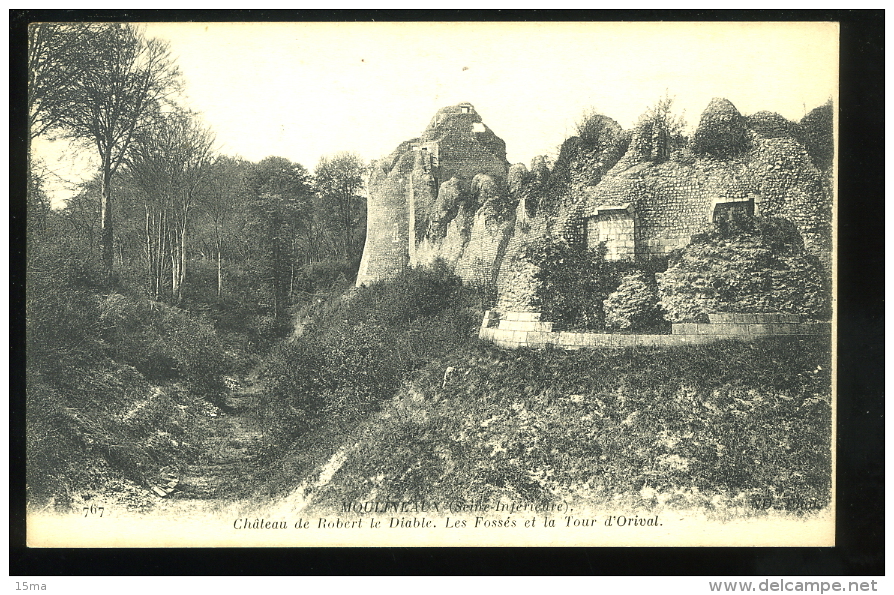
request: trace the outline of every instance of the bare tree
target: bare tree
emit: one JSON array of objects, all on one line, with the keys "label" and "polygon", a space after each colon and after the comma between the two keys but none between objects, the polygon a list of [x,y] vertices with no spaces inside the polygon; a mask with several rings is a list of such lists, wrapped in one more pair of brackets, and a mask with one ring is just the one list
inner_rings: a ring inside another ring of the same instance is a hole
[{"label": "bare tree", "polygon": [[169,260],[171,277],[171,301],[178,304],[182,298],[182,289],[186,279],[190,214],[195,204],[200,187],[208,178],[213,157],[214,135],[192,113],[178,109],[157,114],[150,125],[146,126],[135,136],[127,169],[144,198],[146,218],[146,249],[151,295],[157,299],[161,290],[161,274],[167,267],[162,265],[163,258]]},{"label": "bare tree", "polygon": [[222,258],[224,242],[227,236],[227,227],[235,217],[244,199],[243,179],[245,175],[248,164],[240,159],[227,156],[219,156],[209,169],[208,181],[200,197],[202,210],[211,222],[217,263],[217,296],[221,297],[223,293],[223,281]]},{"label": "bare tree", "polygon": [[130,149],[135,133],[145,123],[147,114],[169,93],[176,88],[179,73],[173,63],[168,45],[160,40],[146,38],[142,29],[130,24],[113,23],[90,29],[83,53],[74,62],[85,65],[67,87],[63,98],[49,107],[51,115],[46,119],[54,121],[72,137],[86,140],[93,143],[100,157],[101,189],[101,258],[107,283],[112,279],[114,249],[112,179]]}]

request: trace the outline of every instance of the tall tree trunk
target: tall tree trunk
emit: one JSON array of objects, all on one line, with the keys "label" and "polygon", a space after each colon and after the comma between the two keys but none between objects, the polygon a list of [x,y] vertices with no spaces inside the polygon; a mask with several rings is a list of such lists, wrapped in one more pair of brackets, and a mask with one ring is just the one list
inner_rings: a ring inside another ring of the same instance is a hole
[{"label": "tall tree trunk", "polygon": [[147,295],[151,300],[153,297],[153,280],[154,276],[153,265],[153,255],[151,239],[151,225],[150,210],[147,204],[145,208],[146,213],[145,224],[146,252],[147,266],[146,270],[147,278]]},{"label": "tall tree trunk", "polygon": [[176,253],[176,245],[172,245],[172,248],[170,256],[171,264],[171,303],[175,304],[177,300],[177,296],[179,292],[179,283],[178,264],[179,260]]},{"label": "tall tree trunk", "polygon": [[113,280],[113,262],[114,250],[111,189],[111,159],[109,153],[102,155],[101,192],[101,260],[103,271],[103,281],[106,287],[110,287]]},{"label": "tall tree trunk", "polygon": [[350,207],[350,195],[345,195],[345,202],[343,220],[344,237],[345,259],[349,259],[352,252],[351,214]]},{"label": "tall tree trunk", "polygon": [[156,230],[155,265],[155,298],[157,301],[162,299],[164,285],[163,284],[165,244],[166,233],[165,216],[165,211],[156,214],[157,223]]},{"label": "tall tree trunk", "polygon": [[179,281],[175,304],[179,305],[182,299],[183,288],[185,281],[187,266],[187,231],[186,222],[183,221],[180,233],[180,246],[179,250],[180,254]]},{"label": "tall tree trunk", "polygon": [[274,316],[278,321],[281,317],[280,290],[279,259],[280,246],[279,248],[279,239],[274,238],[273,253],[272,274],[274,309]]},{"label": "tall tree trunk", "polygon": [[[172,304],[177,304],[180,288],[179,282],[180,280],[180,273],[179,269],[180,265],[179,249],[180,245],[177,230],[173,228],[169,230],[169,254],[171,265],[171,294],[170,298]],[[173,224],[176,226],[176,222]]]},{"label": "tall tree trunk", "polygon": [[221,242],[219,237],[217,240],[217,297],[220,298],[222,294],[222,281],[221,248]]},{"label": "tall tree trunk", "polygon": [[273,257],[273,282],[274,304],[274,316],[277,320],[281,320],[284,315],[284,285],[282,277],[282,256],[283,248],[282,244],[283,240],[282,236],[284,231],[282,221],[278,217],[274,220]]}]

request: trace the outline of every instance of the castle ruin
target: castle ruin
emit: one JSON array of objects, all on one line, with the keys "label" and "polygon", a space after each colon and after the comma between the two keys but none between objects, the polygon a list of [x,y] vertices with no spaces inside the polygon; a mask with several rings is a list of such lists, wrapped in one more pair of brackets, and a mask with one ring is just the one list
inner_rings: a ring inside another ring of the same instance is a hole
[{"label": "castle ruin", "polygon": [[551,172],[540,158],[528,169],[524,164],[508,164],[504,142],[487,125],[469,102],[439,109],[420,137],[403,142],[390,155],[374,164],[369,184],[367,238],[356,284],[360,285],[389,278],[407,266],[425,264],[441,257],[466,283],[492,283],[499,293],[498,309],[519,312],[532,311],[531,268],[522,259],[525,244],[544,235],[561,236],[569,242],[592,247],[603,243],[609,260],[640,260],[667,254],[690,243],[693,236],[708,231],[715,221],[744,214],[787,218],[797,226],[807,248],[831,268],[831,191],[824,187],[824,177],[795,135],[752,126],[727,99],[714,99],[702,117],[702,123],[718,114],[746,140],[741,151],[720,155],[686,155],[671,151],[667,139],[641,127],[630,131],[620,153],[612,157],[610,148],[586,149],[576,136],[566,141],[559,158],[569,180],[549,203],[540,196],[560,164]]},{"label": "castle ruin", "polygon": [[[505,143],[486,126],[471,104],[462,103],[438,110],[421,137],[403,142],[387,157],[373,164],[369,185],[367,237],[357,281],[358,285],[390,277],[408,265],[414,265],[432,258],[431,254],[444,252],[455,265],[466,242],[452,236],[468,236],[465,219],[474,214],[491,195],[499,194],[505,186],[509,165],[506,159]],[[453,241],[453,255],[445,240],[449,234]]]}]

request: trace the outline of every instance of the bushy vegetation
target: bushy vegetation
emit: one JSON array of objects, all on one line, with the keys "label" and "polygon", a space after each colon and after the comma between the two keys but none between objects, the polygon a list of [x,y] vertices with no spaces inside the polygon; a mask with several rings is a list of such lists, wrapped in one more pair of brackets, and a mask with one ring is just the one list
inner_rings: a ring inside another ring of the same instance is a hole
[{"label": "bushy vegetation", "polygon": [[210,405],[202,397],[215,398],[221,386],[224,357],[209,325],[193,320],[178,310],[129,295],[117,293],[98,294],[91,285],[94,269],[73,257],[69,261],[32,249],[27,288],[26,315],[27,383],[27,488],[32,504],[51,499],[59,506],[69,505],[75,492],[110,485],[125,478],[147,487],[162,467],[180,467],[202,437],[194,418]]},{"label": "bushy vegetation", "polygon": [[338,260],[334,259],[310,263],[303,267],[297,280],[298,290],[310,293],[329,290],[336,288],[344,288],[355,280],[360,263],[359,259],[347,260]]},{"label": "bushy vegetation", "polygon": [[674,114],[672,110],[674,98],[666,93],[664,97],[660,98],[640,116],[633,132],[630,145],[636,155],[641,159],[658,163],[667,160],[673,152],[683,147],[686,141],[684,136],[685,122],[684,116]]},{"label": "bushy vegetation", "polygon": [[465,302],[474,302],[474,296],[464,290],[460,280],[440,261],[430,268],[410,268],[392,280],[361,287],[352,292],[321,303],[307,313],[314,321],[296,341],[284,344],[273,351],[263,370],[266,386],[261,402],[261,411],[272,443],[283,445],[315,424],[358,418],[379,407],[382,401],[393,396],[408,373],[474,338],[474,330],[480,322],[480,312],[466,307]]},{"label": "bushy vegetation", "polygon": [[617,351],[503,351],[484,345],[457,351],[420,369],[390,403],[351,439],[359,442],[331,483],[315,496],[322,509],[375,492],[378,499],[445,501],[564,501],[600,506],[623,506],[638,510],[662,507],[695,508],[729,514],[733,508],[755,511],[768,505],[785,509],[794,500],[822,508],[830,499],[831,447],[830,346],[827,341],[780,338],[751,343],[727,342],[668,350],[642,348]]},{"label": "bushy vegetation", "polygon": [[206,419],[225,407],[229,388],[240,383],[223,375],[248,375],[260,356],[291,331],[291,310],[305,293],[344,283],[355,274],[364,238],[363,162],[353,154],[323,158],[314,173],[280,156],[253,163],[216,153],[213,133],[198,114],[182,106],[181,77],[167,43],[147,36],[140,25],[45,23],[32,26],[29,48],[29,141],[66,138],[97,152],[98,173],[71,196],[49,196],[44,187],[49,174],[36,155],[30,155],[25,199],[28,207],[27,362],[27,441],[29,503],[53,499],[62,504],[84,488],[147,495],[128,480],[150,488],[163,468],[172,476],[206,446]]},{"label": "bushy vegetation", "polygon": [[99,322],[106,353],[115,361],[133,366],[149,380],[156,383],[179,381],[186,383],[194,394],[216,400],[224,389],[222,377],[229,367],[221,345],[212,326],[193,318],[185,311],[145,299],[114,293],[99,298]]},{"label": "bushy vegetation", "polygon": [[615,120],[591,109],[584,112],[576,124],[576,135],[568,138],[562,144],[555,162],[551,170],[541,171],[539,176],[534,166],[529,174],[528,195],[525,203],[533,205],[542,204],[547,207],[555,207],[561,205],[570,187],[581,185],[585,186],[598,184],[604,175],[622,158],[630,143],[630,135],[625,133]]},{"label": "bushy vegetation", "polygon": [[783,219],[746,219],[727,225],[717,226],[713,232],[695,240],[672,258],[666,272],[657,274],[661,306],[670,321],[703,320],[706,314],[714,312],[771,313],[789,313],[824,320],[831,316],[830,285],[818,260],[804,251],[800,235],[792,223]]},{"label": "bushy vegetation", "polygon": [[534,303],[543,314],[543,318],[563,326],[596,329],[604,328],[603,302],[616,285],[615,268],[605,261],[605,248],[602,244],[595,250],[571,244],[561,239],[546,236],[536,239],[525,247],[524,259],[538,268],[535,277],[537,290]]},{"label": "bushy vegetation", "polygon": [[602,149],[608,148],[616,143],[622,132],[622,128],[616,121],[591,109],[585,112],[576,124],[576,132],[587,147]]},{"label": "bushy vegetation", "polygon": [[658,300],[657,289],[654,278],[642,272],[636,272],[623,277],[618,288],[610,294],[603,304],[607,327],[621,329],[638,330],[654,326],[662,320],[661,312],[658,307]]},{"label": "bushy vegetation", "polygon": [[[231,409],[230,392],[240,377],[249,376],[265,354],[292,331],[291,308],[306,298],[306,291],[342,289],[354,279],[363,240],[331,247],[340,230],[331,226],[327,200],[320,199],[299,213],[285,212],[278,197],[288,190],[279,173],[241,160],[217,159],[203,174],[203,182],[179,195],[181,211],[158,198],[165,195],[152,176],[137,179],[137,154],[112,180],[117,203],[113,261],[103,260],[100,196],[109,189],[94,178],[61,208],[50,209],[39,172],[32,172],[28,192],[27,367],[26,476],[29,505],[39,508],[51,503],[63,510],[98,495],[125,508],[142,509],[154,506],[152,490],[206,458],[215,441],[213,418]],[[191,234],[175,238],[163,223],[175,221]],[[309,176],[295,164],[272,160],[300,171],[307,195]],[[191,216],[188,226],[184,218],[187,202]]]}]

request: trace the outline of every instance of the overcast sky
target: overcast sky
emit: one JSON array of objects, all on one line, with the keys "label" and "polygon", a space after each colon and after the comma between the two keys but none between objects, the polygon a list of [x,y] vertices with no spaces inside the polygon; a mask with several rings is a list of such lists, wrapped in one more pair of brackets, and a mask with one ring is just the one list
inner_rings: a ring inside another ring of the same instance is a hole
[{"label": "overcast sky", "polygon": [[[399,142],[419,135],[439,107],[470,101],[490,128],[506,141],[509,161],[527,163],[538,154],[554,154],[585,109],[592,108],[617,120],[625,128],[631,127],[642,112],[668,91],[691,127],[697,124],[700,113],[713,97],[728,97],[744,115],[768,109],[795,121],[837,93],[838,68],[837,25],[825,23],[547,23],[206,23],[148,24],[146,34],[168,40],[185,79],[186,104],[200,112],[216,133],[222,151],[256,161],[270,155],[284,156],[312,170],[321,156],[350,150],[369,160],[389,154]],[[49,150],[38,144],[48,164],[64,181],[78,181],[92,166],[74,150]],[[70,191],[55,185],[55,201],[63,200]]]}]

